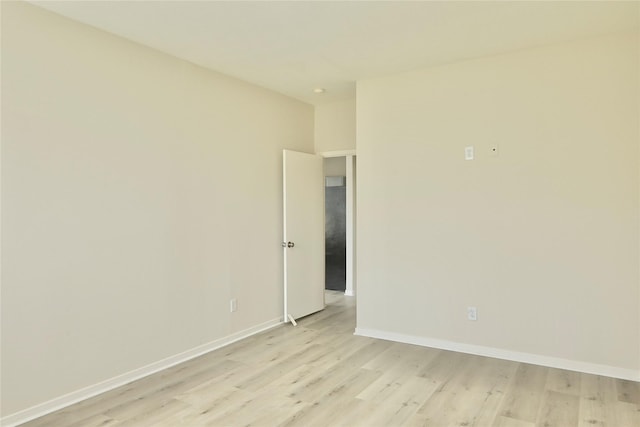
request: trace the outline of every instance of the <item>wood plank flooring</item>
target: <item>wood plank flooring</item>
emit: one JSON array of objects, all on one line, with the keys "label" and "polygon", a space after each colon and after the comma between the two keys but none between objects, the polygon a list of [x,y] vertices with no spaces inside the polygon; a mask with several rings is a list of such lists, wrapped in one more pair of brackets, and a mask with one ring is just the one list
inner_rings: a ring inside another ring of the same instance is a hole
[{"label": "wood plank flooring", "polygon": [[300,320],[297,327],[286,324],[25,424],[24,427],[65,427],[194,426],[291,426],[401,426],[594,427],[640,427],[640,383],[385,341],[354,336],[355,318],[354,299],[333,291],[327,291],[327,307],[324,311]]}]

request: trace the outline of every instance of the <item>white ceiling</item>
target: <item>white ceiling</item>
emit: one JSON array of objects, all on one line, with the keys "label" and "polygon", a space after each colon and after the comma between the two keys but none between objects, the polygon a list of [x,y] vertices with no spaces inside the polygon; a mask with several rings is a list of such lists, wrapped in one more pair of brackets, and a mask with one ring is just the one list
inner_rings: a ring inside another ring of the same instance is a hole
[{"label": "white ceiling", "polygon": [[[585,37],[625,31],[638,31],[640,18],[640,1],[566,2],[517,2],[447,1],[413,2],[385,1],[296,1],[292,2],[238,1],[32,1],[41,7],[200,65],[276,91],[315,105],[352,96],[355,92],[355,81],[456,61]],[[326,88],[326,93],[318,95],[313,93],[315,87]]]}]

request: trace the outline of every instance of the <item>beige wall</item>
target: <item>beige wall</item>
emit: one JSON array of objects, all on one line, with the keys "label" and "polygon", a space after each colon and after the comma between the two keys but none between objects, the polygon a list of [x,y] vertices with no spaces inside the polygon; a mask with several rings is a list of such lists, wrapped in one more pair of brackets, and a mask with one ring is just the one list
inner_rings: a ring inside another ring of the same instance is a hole
[{"label": "beige wall", "polygon": [[[639,190],[639,101],[638,34],[593,39],[518,52],[359,82],[357,90],[358,214],[358,329],[413,337],[548,357],[618,369],[640,379]],[[465,162],[463,152],[465,146],[475,146],[476,160]],[[478,322],[466,319],[466,306],[478,306]],[[490,145],[499,144],[499,158],[490,157]]]},{"label": "beige wall", "polygon": [[335,151],[354,150],[356,143],[356,124],[355,120],[356,112],[356,105],[355,98],[352,98],[315,106],[315,127],[314,131],[315,145],[315,151],[319,153]]},{"label": "beige wall", "polygon": [[323,161],[324,176],[346,176],[346,157],[333,157],[331,158],[325,158]]},{"label": "beige wall", "polygon": [[[281,150],[285,148],[313,152],[313,107],[195,66],[21,3],[2,2],[2,412],[6,415],[282,316],[281,203]],[[238,312],[229,314],[229,298],[238,298]]]}]

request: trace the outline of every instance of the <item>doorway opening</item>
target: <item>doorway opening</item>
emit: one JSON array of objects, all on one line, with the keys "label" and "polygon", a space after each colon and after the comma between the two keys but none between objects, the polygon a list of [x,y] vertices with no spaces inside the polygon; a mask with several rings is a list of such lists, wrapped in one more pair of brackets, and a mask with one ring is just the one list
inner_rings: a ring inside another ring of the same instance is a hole
[{"label": "doorway opening", "polygon": [[355,296],[355,238],[355,156],[351,154],[345,155],[344,152],[338,155],[324,154],[325,204],[325,289],[343,292],[349,296]]},{"label": "doorway opening", "polygon": [[[346,292],[346,190],[345,181],[346,175],[333,175],[329,176],[325,175],[325,289]],[[330,159],[325,159],[325,171],[330,160],[333,161],[346,160],[343,158],[334,158]]]}]

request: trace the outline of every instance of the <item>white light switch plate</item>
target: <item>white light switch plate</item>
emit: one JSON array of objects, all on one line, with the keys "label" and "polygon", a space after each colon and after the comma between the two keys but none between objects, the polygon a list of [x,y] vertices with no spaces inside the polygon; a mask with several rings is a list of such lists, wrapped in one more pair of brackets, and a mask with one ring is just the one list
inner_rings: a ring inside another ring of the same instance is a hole
[{"label": "white light switch plate", "polygon": [[469,147],[465,147],[465,160],[473,160],[474,158],[474,147],[472,146],[467,146]]}]

